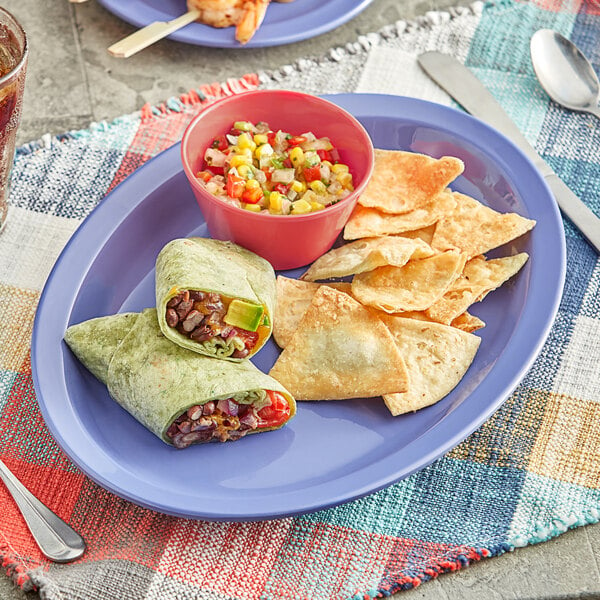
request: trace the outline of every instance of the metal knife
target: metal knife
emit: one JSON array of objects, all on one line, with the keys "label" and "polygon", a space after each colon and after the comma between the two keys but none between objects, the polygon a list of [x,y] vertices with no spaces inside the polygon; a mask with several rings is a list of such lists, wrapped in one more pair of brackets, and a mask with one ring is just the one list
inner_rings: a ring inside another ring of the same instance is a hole
[{"label": "metal knife", "polygon": [[581,232],[591,245],[600,253],[600,220],[567,186],[554,172],[548,164],[541,158],[490,92],[470,70],[452,56],[437,52],[427,52],[418,56],[418,62],[425,72],[469,113],[487,123],[509,138],[521,149],[537,168],[550,188],[560,209]]}]

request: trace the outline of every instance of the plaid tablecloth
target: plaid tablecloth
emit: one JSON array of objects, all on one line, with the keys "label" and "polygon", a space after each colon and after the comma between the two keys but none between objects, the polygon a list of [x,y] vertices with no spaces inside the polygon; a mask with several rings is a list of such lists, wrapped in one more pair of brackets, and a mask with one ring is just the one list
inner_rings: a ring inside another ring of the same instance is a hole
[{"label": "plaid tablecloth", "polygon": [[0,485],[0,550],[3,565],[16,584],[52,600],[161,600],[165,598],[316,599],[372,598],[407,589],[475,561],[548,539],[574,527],[598,521],[600,513],[600,275],[597,256],[567,221],[568,277],[558,316],[540,356],[519,387],[490,420],[446,456],[410,478],[363,499],[314,514],[276,521],[248,523],[213,523],[172,518],[131,504],[100,488],[81,473],[60,450],[46,428],[36,402],[30,368],[30,337],[38,299],[53,262],[80,222],[103,197],[137,167],[178,140],[192,116],[217,97],[259,87],[297,89],[315,93],[359,91],[410,95],[450,104],[450,99],[421,73],[414,60],[419,52],[435,49],[458,56],[483,80],[552,167],[596,213],[600,212],[600,125],[594,117],[566,112],[550,102],[535,81],[527,50],[530,37],[537,28],[554,28],[575,41],[600,68],[600,13],[591,3],[521,4],[507,0],[426,15],[414,22],[397,22],[323,56],[217,85],[203,85],[185,95],[106,123],[93,124],[89,129],[46,138],[19,149],[14,168],[10,218],[0,241],[0,456],[23,482],[39,497],[85,536],[89,549],[79,561],[66,565],[49,564],[38,550],[4,487]]}]

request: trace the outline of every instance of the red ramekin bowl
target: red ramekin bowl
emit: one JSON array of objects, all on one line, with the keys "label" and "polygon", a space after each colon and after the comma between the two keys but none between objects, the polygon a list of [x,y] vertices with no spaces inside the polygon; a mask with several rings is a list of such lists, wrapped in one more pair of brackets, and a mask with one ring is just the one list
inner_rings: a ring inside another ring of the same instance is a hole
[{"label": "red ramekin bowl", "polygon": [[[353,116],[333,103],[312,95],[284,90],[259,90],[231,96],[221,100],[208,107],[192,120],[183,135],[181,153],[184,170],[207,224],[210,235],[215,239],[230,240],[269,260],[275,270],[291,269],[309,264],[330,249],[349,217],[373,170],[374,152],[372,141],[363,127]],[[281,130],[297,135],[310,131],[318,137],[328,136],[339,152],[341,162],[347,164],[353,176],[354,191],[341,201],[318,212],[299,215],[274,215],[266,213],[254,213],[227,203],[208,192],[195,175],[203,166],[204,153],[216,136],[227,133],[235,121],[267,122],[273,130]]]}]

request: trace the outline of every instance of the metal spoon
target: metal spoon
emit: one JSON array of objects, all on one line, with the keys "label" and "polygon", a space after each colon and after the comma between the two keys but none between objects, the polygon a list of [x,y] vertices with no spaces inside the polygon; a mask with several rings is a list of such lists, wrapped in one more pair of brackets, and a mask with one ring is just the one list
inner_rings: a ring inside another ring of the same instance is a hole
[{"label": "metal spoon", "polygon": [[82,537],[24,487],[0,459],[0,478],[5,484],[19,508],[31,533],[44,555],[52,561],[63,563],[72,561],[80,557],[85,550],[85,543]]},{"label": "metal spoon", "polygon": [[600,83],[594,70],[585,55],[569,40],[556,31],[545,29],[540,29],[532,36],[530,44],[531,57],[535,73],[541,85],[551,98],[557,103],[568,109],[591,113],[600,119],[600,110],[598,103],[600,96]]}]

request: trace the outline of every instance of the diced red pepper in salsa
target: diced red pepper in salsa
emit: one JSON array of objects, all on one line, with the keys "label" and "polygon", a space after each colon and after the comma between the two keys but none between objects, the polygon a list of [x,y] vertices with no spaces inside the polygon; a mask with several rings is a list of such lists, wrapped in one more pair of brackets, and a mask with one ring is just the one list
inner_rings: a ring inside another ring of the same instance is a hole
[{"label": "diced red pepper in salsa", "polygon": [[245,188],[245,179],[234,174],[230,172],[227,177],[227,184],[226,188],[228,196],[232,198],[241,198]]},{"label": "diced red pepper in salsa", "polygon": [[244,202],[251,204],[255,204],[259,202],[263,198],[264,194],[261,188],[252,187],[254,188],[246,188],[243,192],[241,197]]},{"label": "diced red pepper in salsa", "polygon": [[304,169],[304,177],[307,183],[308,182],[316,181],[321,179],[321,170],[319,165],[315,165],[317,166],[308,167]]},{"label": "diced red pepper in salsa", "polygon": [[215,137],[211,145],[211,147],[217,149],[221,151],[223,151],[227,149],[229,145],[227,139],[224,135],[220,135],[216,137]]}]

